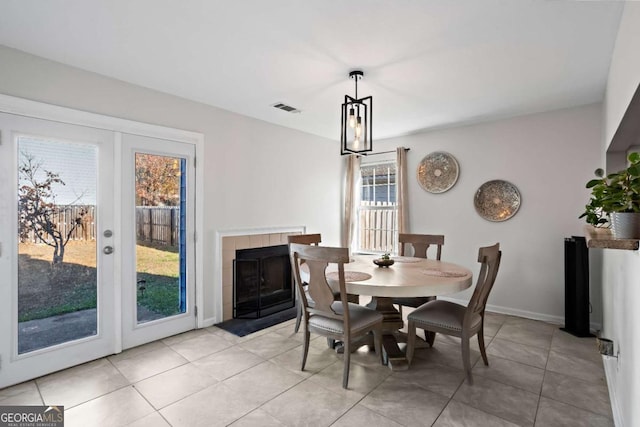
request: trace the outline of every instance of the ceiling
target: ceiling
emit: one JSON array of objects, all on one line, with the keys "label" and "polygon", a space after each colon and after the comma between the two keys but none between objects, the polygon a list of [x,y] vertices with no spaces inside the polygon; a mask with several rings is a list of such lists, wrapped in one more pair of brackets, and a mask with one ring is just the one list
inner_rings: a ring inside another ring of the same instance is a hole
[{"label": "ceiling", "polygon": [[[624,2],[604,1],[472,0],[267,0],[96,0],[0,1],[0,44],[110,77],[335,140],[339,139],[340,106],[345,94],[354,95],[354,86],[347,73],[358,68],[366,73],[359,86],[359,96],[374,96],[374,140],[431,129],[592,103],[603,99],[609,66]],[[303,110],[297,115],[271,107],[278,101]]]}]

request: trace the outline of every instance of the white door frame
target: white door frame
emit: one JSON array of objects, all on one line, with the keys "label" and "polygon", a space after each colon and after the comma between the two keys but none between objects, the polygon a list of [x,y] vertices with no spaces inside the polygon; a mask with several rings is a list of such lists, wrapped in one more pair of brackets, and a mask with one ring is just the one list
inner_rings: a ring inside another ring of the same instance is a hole
[{"label": "white door frame", "polygon": [[[130,134],[170,140],[192,144],[195,146],[196,158],[204,159],[204,135],[200,133],[182,130],[96,114],[6,95],[0,93],[0,112],[6,113],[111,131],[115,132],[114,143],[114,151],[116,160],[121,154],[122,134]],[[203,256],[204,242],[201,236],[196,235],[195,240],[195,293],[196,303],[202,305],[204,294],[203,266],[204,262]],[[204,199],[203,195],[204,169],[196,166],[195,173],[195,199],[195,230],[200,231],[204,229]],[[122,297],[122,288],[116,279],[113,296],[115,303],[115,310],[114,315],[116,332],[113,353],[119,353],[122,349],[122,325],[121,321],[122,315],[121,305]],[[114,183],[114,198],[116,213],[121,207],[121,192],[118,183]],[[196,327],[204,327],[204,310],[199,310],[196,317]],[[114,272],[116,277],[120,277],[122,272],[120,263],[116,257],[114,261]],[[7,247],[10,242],[0,242],[0,262],[4,262],[2,258],[4,253],[3,246]],[[9,359],[11,355],[0,351],[0,361]],[[114,229],[121,229],[122,224],[118,223],[120,215],[116,215]],[[0,135],[0,144],[6,143],[9,136]],[[114,244],[121,247],[120,236],[115,236]],[[115,162],[114,175],[118,176],[119,162]]]}]

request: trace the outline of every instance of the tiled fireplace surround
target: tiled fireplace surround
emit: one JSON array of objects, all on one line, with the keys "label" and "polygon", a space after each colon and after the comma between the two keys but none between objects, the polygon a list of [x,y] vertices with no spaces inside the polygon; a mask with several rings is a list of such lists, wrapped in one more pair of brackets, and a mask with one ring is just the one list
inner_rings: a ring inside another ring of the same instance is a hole
[{"label": "tiled fireplace surround", "polygon": [[289,227],[251,230],[240,230],[223,232],[220,237],[221,241],[222,255],[222,280],[223,320],[228,320],[233,318],[233,261],[235,258],[236,250],[243,249],[248,249],[288,244],[287,235],[302,234],[305,232],[305,227],[298,226],[296,227]]}]

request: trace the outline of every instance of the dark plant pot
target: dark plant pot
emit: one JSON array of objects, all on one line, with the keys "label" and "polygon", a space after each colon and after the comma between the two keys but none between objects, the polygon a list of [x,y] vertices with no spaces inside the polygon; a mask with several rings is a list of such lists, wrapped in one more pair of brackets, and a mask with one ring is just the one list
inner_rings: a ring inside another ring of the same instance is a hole
[{"label": "dark plant pot", "polygon": [[374,264],[378,265],[378,267],[388,267],[394,264],[394,260],[392,259],[375,259],[373,260]]},{"label": "dark plant pot", "polygon": [[611,214],[613,236],[618,239],[640,239],[640,213],[632,212],[615,212]]}]

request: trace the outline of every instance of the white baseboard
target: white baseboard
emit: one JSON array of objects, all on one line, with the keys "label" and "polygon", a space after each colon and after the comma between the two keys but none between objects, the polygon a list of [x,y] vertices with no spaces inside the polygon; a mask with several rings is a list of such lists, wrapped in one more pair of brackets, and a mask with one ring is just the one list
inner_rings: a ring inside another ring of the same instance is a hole
[{"label": "white baseboard", "polygon": [[210,318],[205,318],[199,326],[200,328],[204,328],[212,326],[217,323],[220,323],[218,322],[217,322],[215,317],[208,317]]},{"label": "white baseboard", "polygon": [[[542,321],[558,325],[564,325],[565,320],[563,316],[557,316],[534,312],[507,307],[487,304],[486,311],[495,313],[515,316],[529,319]],[[602,329],[602,325],[591,321],[590,326],[591,332],[596,333]],[[468,304],[468,300],[462,300],[444,297],[438,297],[441,299],[450,301],[464,305]]]},{"label": "white baseboard", "polygon": [[618,359],[616,357],[608,356],[602,356],[605,373],[609,394],[614,423],[615,426],[620,427],[624,427],[624,420],[623,420],[618,402],[619,402],[616,392],[617,374],[616,376]]}]

